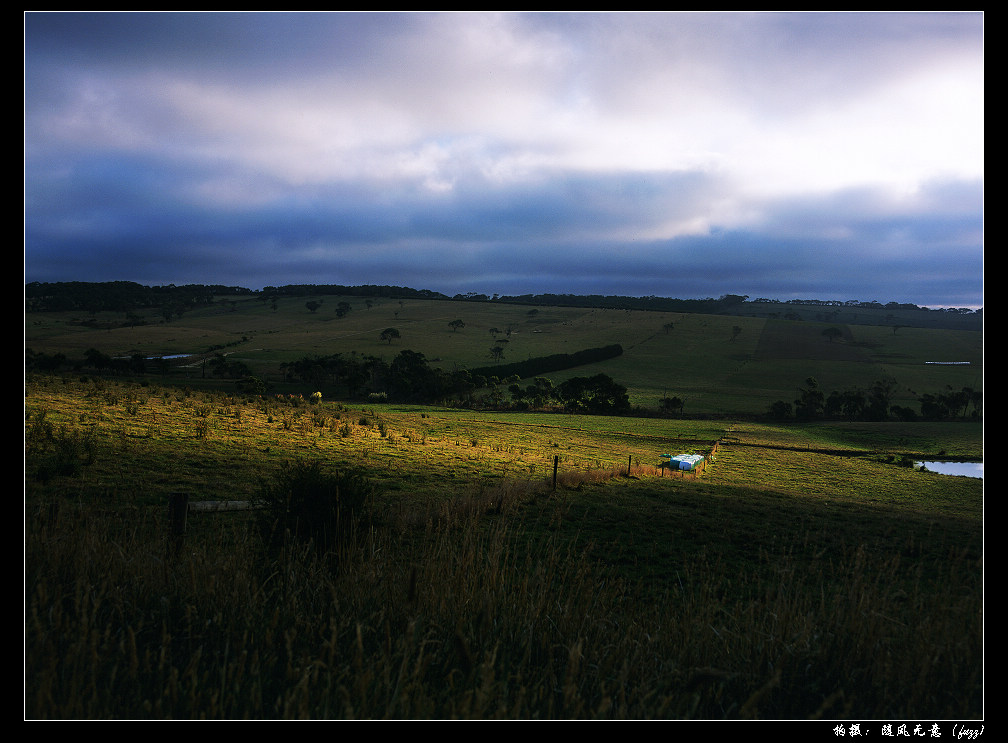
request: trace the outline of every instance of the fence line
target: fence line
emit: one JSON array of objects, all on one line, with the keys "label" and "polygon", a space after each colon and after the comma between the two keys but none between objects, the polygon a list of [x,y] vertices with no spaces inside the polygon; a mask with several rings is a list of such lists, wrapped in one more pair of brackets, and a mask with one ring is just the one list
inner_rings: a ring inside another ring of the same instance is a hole
[{"label": "fence line", "polygon": [[[190,512],[216,513],[255,510],[264,508],[266,504],[262,501],[251,500],[233,501],[190,501],[188,492],[172,492],[169,498],[169,516],[171,541],[176,551],[180,548],[185,534],[187,517]],[[669,463],[663,461],[660,466],[663,477],[667,468],[672,470],[671,476],[695,479],[705,471],[706,465],[718,451],[720,440],[712,442],[710,452],[692,469],[687,471],[671,467]],[[558,474],[559,456],[553,456],[552,490],[556,492]],[[627,474],[630,474],[633,456],[628,457]]]},{"label": "fence line", "polygon": [[190,512],[216,513],[254,510],[264,508],[266,504],[262,501],[245,500],[241,501],[190,501],[188,492],[172,492],[169,497],[170,544],[176,555],[183,543],[186,527],[187,517]]}]

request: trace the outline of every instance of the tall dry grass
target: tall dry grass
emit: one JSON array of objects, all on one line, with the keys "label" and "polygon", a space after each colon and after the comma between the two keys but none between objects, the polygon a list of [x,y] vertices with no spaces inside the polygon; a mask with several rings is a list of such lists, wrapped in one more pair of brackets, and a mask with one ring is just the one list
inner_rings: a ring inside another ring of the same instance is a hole
[{"label": "tall dry grass", "polygon": [[948,719],[982,717],[982,601],[961,555],[908,572],[897,556],[855,548],[842,560],[799,569],[778,557],[755,556],[751,575],[722,563],[715,552],[699,552],[677,570],[673,588],[655,595],[603,566],[589,546],[565,538],[556,524],[565,517],[564,499],[536,483],[513,482],[477,490],[420,508],[386,507],[372,515],[355,543],[344,545],[337,559],[296,542],[278,557],[264,554],[249,521],[239,514],[190,517],[189,533],[178,554],[169,549],[164,513],[47,506],[25,514],[25,716],[32,719],[497,718],[521,719],[770,718]]}]

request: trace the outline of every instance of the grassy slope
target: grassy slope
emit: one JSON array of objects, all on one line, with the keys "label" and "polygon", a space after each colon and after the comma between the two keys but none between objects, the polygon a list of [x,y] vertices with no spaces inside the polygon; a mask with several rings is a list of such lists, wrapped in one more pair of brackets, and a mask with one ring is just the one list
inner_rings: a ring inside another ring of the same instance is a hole
[{"label": "grassy slope", "polygon": [[[968,386],[983,389],[983,333],[856,325],[844,326],[844,338],[830,344],[821,333],[829,324],[755,318],[579,308],[536,308],[532,315],[528,306],[424,300],[380,300],[369,310],[359,298],[345,298],[354,309],[341,320],[334,315],[340,297],[326,297],[314,315],[303,306],[308,299],[280,299],[276,310],[256,298],[191,312],[167,324],[152,314],[149,325],[132,328],[91,329],[72,322],[83,318],[57,312],[26,315],[26,346],[36,351],[79,357],[92,346],[109,355],[205,353],[214,347],[244,362],[269,383],[281,381],[280,365],[304,356],[355,353],[391,359],[403,348],[421,352],[434,366],[475,368],[493,364],[489,353],[496,339],[505,339],[505,362],[620,343],[625,353],[617,359],[550,375],[555,383],[572,376],[606,373],[629,389],[632,404],[654,409],[663,395],[684,398],[686,414],[763,413],[773,400],[793,401],[797,388],[811,375],[827,391],[855,386],[867,388],[885,372],[896,378],[898,387],[893,403],[916,407],[915,395]],[[967,367],[924,365],[931,360],[967,360],[973,364]],[[386,327],[397,327],[402,337],[388,344],[378,338]],[[457,318],[466,324],[456,332],[448,324]],[[199,381],[199,367],[190,370],[190,380]],[[122,321],[110,313],[96,320]],[[737,325],[743,331],[732,341],[732,328]]]}]

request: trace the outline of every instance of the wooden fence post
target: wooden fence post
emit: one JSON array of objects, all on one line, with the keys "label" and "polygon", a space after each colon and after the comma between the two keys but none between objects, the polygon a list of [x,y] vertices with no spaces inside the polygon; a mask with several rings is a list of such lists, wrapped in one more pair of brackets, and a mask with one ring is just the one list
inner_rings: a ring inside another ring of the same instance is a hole
[{"label": "wooden fence post", "polygon": [[181,492],[171,493],[169,504],[170,535],[173,548],[176,554],[181,547],[185,531],[188,508],[188,493]]},{"label": "wooden fence post", "polygon": [[558,459],[559,459],[558,455],[554,455],[553,472],[553,477],[552,488],[554,492],[556,489],[557,479]]},{"label": "wooden fence post", "polygon": [[44,526],[44,530],[47,536],[51,536],[55,531],[59,515],[59,501],[54,499],[48,504],[47,517]]}]

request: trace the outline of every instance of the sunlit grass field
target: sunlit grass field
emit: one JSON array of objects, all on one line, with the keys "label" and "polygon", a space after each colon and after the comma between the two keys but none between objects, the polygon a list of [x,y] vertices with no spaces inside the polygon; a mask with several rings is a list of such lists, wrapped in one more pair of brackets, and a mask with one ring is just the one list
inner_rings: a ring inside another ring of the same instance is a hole
[{"label": "sunlit grass field", "polygon": [[[768,425],[747,421],[493,413],[425,406],[370,405],[294,395],[250,397],[159,382],[32,374],[25,384],[25,711],[28,718],[272,718],[736,719],[957,720],[984,718],[983,482],[901,467],[905,458],[983,458],[983,428],[977,423]],[[285,464],[299,459],[365,472],[375,489],[357,539],[330,555],[298,542],[279,555],[265,554],[256,536],[255,512],[190,513],[181,549],[171,549],[167,505],[174,492],[194,500],[256,500]],[[675,476],[659,467],[662,453],[713,453],[700,475]]]}]

